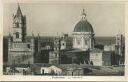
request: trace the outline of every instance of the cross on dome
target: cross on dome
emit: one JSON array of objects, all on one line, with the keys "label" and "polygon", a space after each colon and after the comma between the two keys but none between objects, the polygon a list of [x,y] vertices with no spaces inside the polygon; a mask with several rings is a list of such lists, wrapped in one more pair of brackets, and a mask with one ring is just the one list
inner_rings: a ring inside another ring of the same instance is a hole
[{"label": "cross on dome", "polygon": [[82,16],[82,20],[86,20],[86,14],[84,9],[83,8]]},{"label": "cross on dome", "polygon": [[86,17],[85,9],[83,9],[82,15],[85,15]]}]

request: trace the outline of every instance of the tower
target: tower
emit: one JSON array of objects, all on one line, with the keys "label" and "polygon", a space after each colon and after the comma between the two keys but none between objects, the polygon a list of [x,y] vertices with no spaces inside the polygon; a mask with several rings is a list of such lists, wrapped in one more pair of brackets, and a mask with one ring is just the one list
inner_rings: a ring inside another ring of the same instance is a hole
[{"label": "tower", "polygon": [[68,34],[62,34],[60,38],[60,50],[68,49],[67,48],[67,42],[66,41],[68,37]]},{"label": "tower", "polygon": [[117,34],[116,39],[116,46],[115,44],[116,48],[116,52],[115,50],[116,53],[119,57],[119,64],[123,64],[124,62],[124,58],[125,60],[124,55],[124,50],[123,39],[123,35],[121,34]]},{"label": "tower", "polygon": [[77,49],[85,50],[85,51],[89,49],[92,49],[94,46],[94,33],[92,25],[88,22],[86,16],[84,8],[83,10],[81,20],[76,24],[73,32],[73,48],[79,48]]},{"label": "tower", "polygon": [[16,13],[17,14],[13,15],[13,25],[12,30],[13,30],[12,34],[13,33],[12,35],[13,39],[14,42],[18,42],[16,41],[20,42],[25,41],[26,33],[26,16],[22,14],[21,8],[20,7],[18,3],[18,8]]},{"label": "tower", "polygon": [[58,35],[56,38],[55,36],[54,43],[54,51],[59,51],[61,46],[60,45],[60,37]]},{"label": "tower", "polygon": [[18,8],[16,13],[17,14],[13,15],[13,21],[12,32],[9,36],[8,41],[8,62],[10,65],[19,64],[33,64],[34,62],[35,45],[34,43],[35,43],[34,39],[34,35],[31,36],[33,37],[26,37],[26,16],[22,14],[19,4],[18,3]]},{"label": "tower", "polygon": [[61,46],[60,41],[60,36],[56,36],[54,40],[54,51],[49,52],[49,64],[59,64],[60,62],[60,50]]}]

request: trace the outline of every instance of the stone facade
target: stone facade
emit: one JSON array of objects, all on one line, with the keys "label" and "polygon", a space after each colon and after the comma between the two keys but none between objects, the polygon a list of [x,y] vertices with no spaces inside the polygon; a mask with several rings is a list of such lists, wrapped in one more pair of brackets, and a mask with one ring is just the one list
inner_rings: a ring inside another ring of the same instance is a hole
[{"label": "stone facade", "polygon": [[36,38],[35,39],[35,58],[34,59],[35,63],[49,63],[49,52],[52,51],[53,51],[54,46],[53,48],[54,44],[54,37],[45,37],[47,36],[42,37],[38,34]]},{"label": "stone facade", "polygon": [[102,60],[103,52],[101,50],[97,49],[93,50],[90,52],[90,63],[95,66],[102,66],[102,64],[103,58]]},{"label": "stone facade", "polygon": [[49,52],[49,63],[52,64],[60,64],[61,63],[61,59],[62,59],[64,58],[60,55],[62,55],[62,51],[68,49],[72,49],[72,39],[70,36],[69,38],[67,34],[62,34],[64,35],[55,37],[54,42],[54,50]]},{"label": "stone facade", "polygon": [[73,48],[76,48],[84,50],[92,49],[94,46],[93,34],[92,36],[90,33],[78,32],[74,32],[73,35]]},{"label": "stone facade", "polygon": [[27,63],[33,64],[34,60],[33,62],[34,50],[34,36],[32,36],[32,38],[28,41],[24,38],[26,38],[26,17],[22,15],[22,14],[19,4],[18,7],[16,15],[13,16],[13,25],[12,30],[13,30],[11,34],[9,35],[8,42],[8,63],[11,64],[29,64]]},{"label": "stone facade", "polygon": [[118,65],[118,61],[119,57],[118,59],[119,56],[114,54],[116,53],[113,51],[104,51],[97,49],[94,50],[93,49],[90,53],[90,64],[96,66],[105,66]]},{"label": "stone facade", "polygon": [[74,69],[70,68],[66,70],[66,76],[83,76],[84,74],[84,69],[82,68],[76,68]]},{"label": "stone facade", "polygon": [[50,52],[49,53],[49,64],[59,64],[60,63],[59,59],[60,61],[59,52],[60,51],[52,51]]},{"label": "stone facade", "polygon": [[48,64],[42,63],[41,64],[37,63],[34,65],[35,69],[35,75],[61,75],[62,73],[62,69],[59,67],[55,65]]},{"label": "stone facade", "polygon": [[115,51],[115,44],[110,44],[112,45],[105,45],[104,47],[104,51]]},{"label": "stone facade", "polygon": [[125,49],[124,42],[125,44],[123,35],[119,34],[116,36],[116,43],[115,48],[116,46],[115,51],[117,56],[118,54],[120,56],[119,63],[120,64],[124,64],[125,56]]}]

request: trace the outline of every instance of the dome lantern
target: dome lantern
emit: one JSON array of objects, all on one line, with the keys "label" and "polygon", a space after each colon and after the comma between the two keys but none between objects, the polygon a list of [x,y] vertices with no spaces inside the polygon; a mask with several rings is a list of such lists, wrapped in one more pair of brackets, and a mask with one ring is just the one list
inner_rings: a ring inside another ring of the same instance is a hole
[{"label": "dome lantern", "polygon": [[86,20],[86,14],[84,9],[83,8],[82,16],[82,20]]}]

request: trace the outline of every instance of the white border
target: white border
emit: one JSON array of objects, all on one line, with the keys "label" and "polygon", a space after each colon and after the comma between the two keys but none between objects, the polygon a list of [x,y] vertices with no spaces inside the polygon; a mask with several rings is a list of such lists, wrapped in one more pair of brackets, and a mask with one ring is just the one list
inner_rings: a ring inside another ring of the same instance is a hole
[{"label": "white border", "polygon": [[[127,48],[128,50],[127,46],[128,42],[127,44],[128,40],[127,38],[128,34],[127,32],[128,30],[128,2],[127,2],[124,0],[106,0],[100,1],[96,0],[74,0],[74,1],[73,4],[74,2],[79,3],[81,1],[85,1],[85,2],[87,1],[87,3],[95,2],[102,3],[102,2],[105,3],[103,2],[110,3],[112,2],[117,3],[121,3],[125,4],[125,40],[126,38],[125,43],[126,41],[125,46],[126,44],[125,48],[126,46],[125,51],[125,76],[85,76],[77,78],[76,78],[69,76],[65,76],[65,77],[63,76],[65,78],[61,78],[62,77],[60,76],[59,76],[60,78],[53,78],[52,76],[16,76],[2,75],[2,66],[0,66],[0,80],[3,81],[128,81],[128,67],[127,65],[128,63],[127,57],[128,58],[127,52],[128,54]],[[1,19],[0,21],[0,48],[1,46],[0,51],[0,65],[2,65],[3,57],[2,58],[3,52],[2,54],[3,50],[3,28],[2,29],[1,27],[3,27],[3,7],[3,3],[17,3],[17,0],[2,0],[4,1],[0,2],[0,19]],[[21,2],[26,3],[32,3],[45,1],[47,3],[52,3],[50,2],[54,3],[55,2],[56,4],[56,1],[69,3],[73,1],[73,0],[60,0],[62,1],[56,0],[18,0],[18,2],[23,3]]]}]

